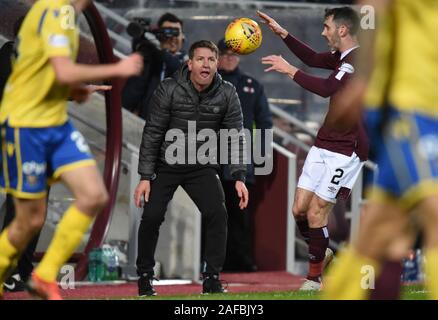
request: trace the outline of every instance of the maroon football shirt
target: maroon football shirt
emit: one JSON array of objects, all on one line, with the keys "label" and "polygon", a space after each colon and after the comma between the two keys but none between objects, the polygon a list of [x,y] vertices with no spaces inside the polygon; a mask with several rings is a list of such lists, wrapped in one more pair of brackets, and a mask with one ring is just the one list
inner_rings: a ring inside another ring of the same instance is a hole
[{"label": "maroon football shirt", "polygon": [[329,108],[322,126],[319,130],[314,145],[317,147],[350,156],[354,151],[363,162],[368,158],[369,145],[363,122],[358,123],[354,123],[348,128],[337,126],[336,122],[333,118],[334,111],[340,98],[341,89],[351,77],[355,71],[353,66],[355,47],[343,53],[338,52],[330,52],[318,53],[305,44],[289,34],[283,41],[294,54],[308,66],[334,70],[327,79],[310,75],[300,70],[297,71],[294,77],[294,81],[304,88],[323,97],[330,97]]}]

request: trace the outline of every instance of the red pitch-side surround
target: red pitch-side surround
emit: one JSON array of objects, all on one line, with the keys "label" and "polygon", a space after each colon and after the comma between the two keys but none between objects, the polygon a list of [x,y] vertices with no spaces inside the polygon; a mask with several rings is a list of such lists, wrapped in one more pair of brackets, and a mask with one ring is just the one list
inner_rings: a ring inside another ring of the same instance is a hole
[{"label": "red pitch-side surround", "polygon": [[286,270],[287,222],[287,214],[292,214],[287,212],[288,164],[288,159],[274,150],[274,157],[273,172],[267,176],[258,176],[255,191],[251,199],[257,199],[256,210],[253,218],[254,226],[254,244],[253,246],[255,261],[260,271],[282,271]]},{"label": "red pitch-side surround", "polygon": [[[108,230],[111,218],[112,210],[115,204],[118,184],[121,157],[122,137],[121,87],[120,80],[114,80],[109,82],[113,86],[112,90],[105,94],[106,108],[106,124],[107,128],[106,145],[106,152],[103,178],[109,194],[109,202],[102,212],[97,218],[93,226],[90,237],[85,249],[80,258],[75,271],[75,276],[76,280],[83,280],[87,274],[88,254],[93,248],[101,246]],[[94,4],[91,4],[84,13],[92,32],[100,62],[101,63],[109,63],[117,61],[113,54],[113,48],[105,25],[99,13]]]}]

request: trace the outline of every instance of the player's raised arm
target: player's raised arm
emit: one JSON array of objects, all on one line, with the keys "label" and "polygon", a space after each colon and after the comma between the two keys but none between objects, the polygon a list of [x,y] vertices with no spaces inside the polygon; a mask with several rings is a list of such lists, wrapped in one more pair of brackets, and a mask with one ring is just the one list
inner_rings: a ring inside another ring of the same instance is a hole
[{"label": "player's raised arm", "polygon": [[281,26],[278,22],[268,15],[258,10],[257,15],[261,18],[263,23],[267,25],[274,33],[278,35],[283,39],[285,39],[289,33],[286,29]]},{"label": "player's raised arm", "polygon": [[344,66],[334,71],[328,78],[324,78],[313,76],[302,71],[290,64],[281,56],[275,55],[262,57],[262,64],[271,65],[264,72],[276,71],[287,75],[303,88],[321,96],[325,98],[329,97],[337,91],[346,81],[353,69],[347,70],[348,66]]},{"label": "player's raised arm", "polygon": [[334,69],[336,65],[336,59],[331,52],[327,52],[319,53],[314,50],[309,46],[299,40],[293,36],[275,20],[268,15],[258,10],[257,13],[262,20],[262,23],[266,24],[274,33],[280,36],[288,47],[302,62],[311,67],[314,67],[330,69]]}]

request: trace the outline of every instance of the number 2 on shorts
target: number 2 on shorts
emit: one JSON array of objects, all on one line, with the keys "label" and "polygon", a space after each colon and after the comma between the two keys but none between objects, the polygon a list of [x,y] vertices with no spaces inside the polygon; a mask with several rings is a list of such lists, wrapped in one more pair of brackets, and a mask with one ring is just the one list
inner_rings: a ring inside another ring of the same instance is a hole
[{"label": "number 2 on shorts", "polygon": [[342,169],[337,169],[334,171],[338,174],[336,174],[332,177],[331,182],[332,183],[336,185],[339,185],[340,180],[339,179],[343,176],[344,172]]}]

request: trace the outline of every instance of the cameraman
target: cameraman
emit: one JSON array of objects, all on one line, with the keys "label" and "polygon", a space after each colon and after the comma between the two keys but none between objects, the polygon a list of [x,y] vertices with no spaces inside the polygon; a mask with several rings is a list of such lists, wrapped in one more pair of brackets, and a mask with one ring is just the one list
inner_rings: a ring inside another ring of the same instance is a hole
[{"label": "cameraman", "polygon": [[139,76],[133,77],[128,80],[122,94],[122,106],[146,120],[150,100],[154,91],[163,79],[172,75],[187,59],[187,55],[181,50],[184,42],[183,23],[179,18],[170,13],[166,13],[160,17],[158,24],[158,29],[151,29],[146,22],[143,26],[135,25],[143,28],[137,37],[135,31],[130,35],[133,36],[133,50],[142,54],[144,58],[144,68],[143,73]]}]

